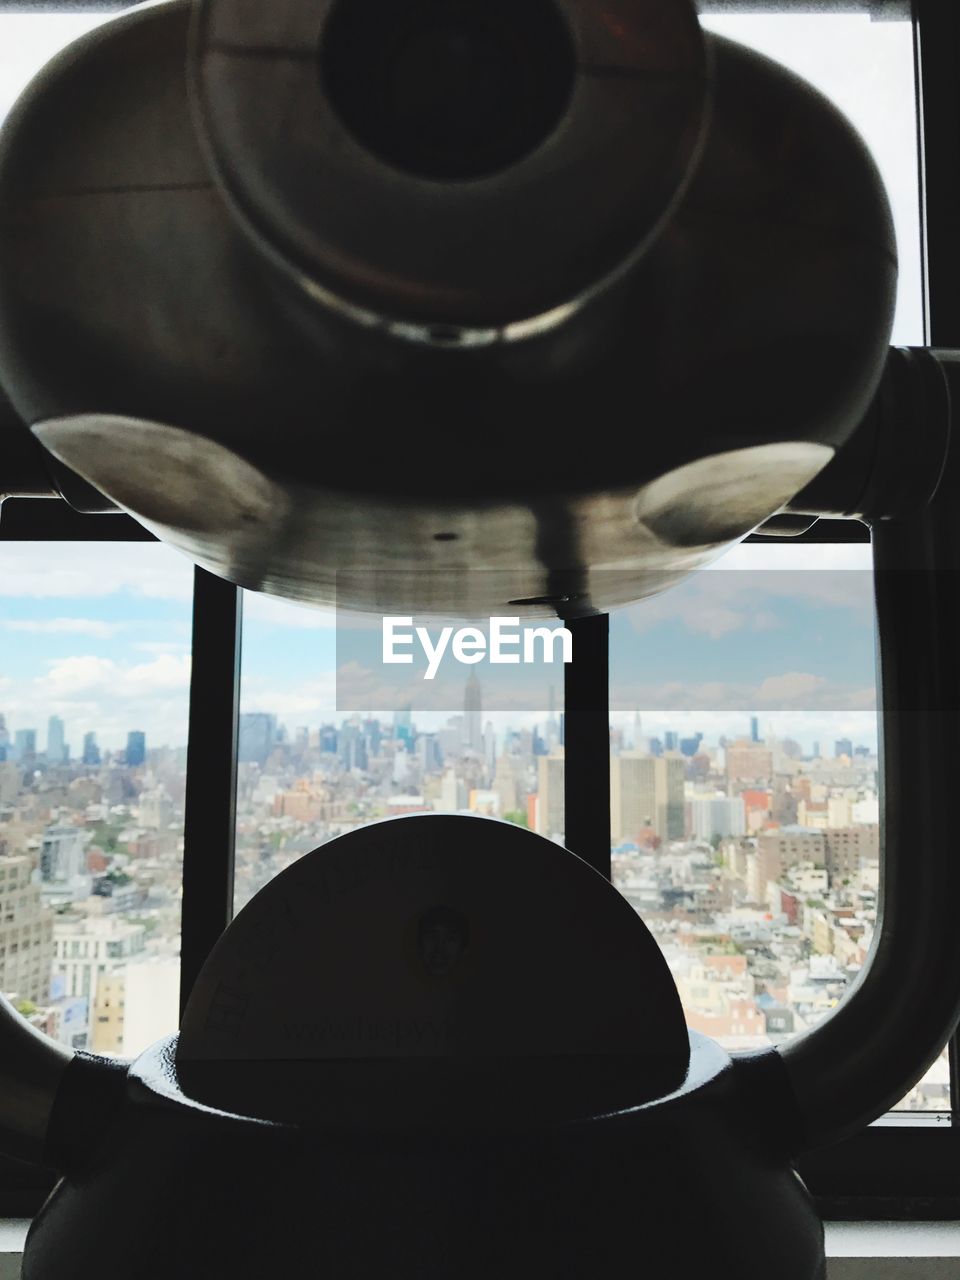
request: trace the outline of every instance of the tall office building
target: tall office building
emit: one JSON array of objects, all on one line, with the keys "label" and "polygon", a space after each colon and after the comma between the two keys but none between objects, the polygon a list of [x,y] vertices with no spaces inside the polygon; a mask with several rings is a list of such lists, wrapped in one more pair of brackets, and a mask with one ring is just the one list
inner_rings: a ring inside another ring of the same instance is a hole
[{"label": "tall office building", "polygon": [[64,763],[66,756],[64,733],[65,728],[63,720],[55,715],[50,715],[48,722],[46,748],[46,757],[48,765],[58,765]]},{"label": "tall office building", "polygon": [[363,721],[363,731],[368,757],[378,758],[381,753],[382,730],[379,719],[368,718]]},{"label": "tall office building", "polygon": [[354,721],[343,725],[339,734],[338,743],[338,754],[343,768],[348,771],[354,770],[365,771],[368,767],[367,741],[360,726]]},{"label": "tall office building", "polygon": [[551,684],[548,691],[549,709],[546,727],[546,738],[549,750],[555,749],[558,745],[562,745],[562,739],[561,724],[556,715],[556,704],[555,687]]},{"label": "tall office building", "polygon": [[728,797],[718,794],[694,796],[691,802],[692,834],[697,840],[710,841],[717,837],[743,837],[746,833],[745,806],[743,796]]},{"label": "tall office building", "polygon": [[481,753],[483,746],[482,705],[481,684],[472,670],[465,686],[464,703],[464,745],[474,751]]},{"label": "tall office building", "polygon": [[412,746],[414,733],[412,719],[412,710],[410,705],[406,705],[394,711],[393,724],[394,741],[404,743],[405,750]]},{"label": "tall office building", "polygon": [[275,715],[261,712],[241,713],[239,720],[238,745],[238,760],[242,763],[256,763],[262,768],[266,763],[273,749],[277,739],[277,724]]},{"label": "tall office building", "polygon": [[[21,791],[22,781],[21,773],[14,762],[0,759],[0,805],[13,805]],[[0,840],[0,848],[4,842]]]},{"label": "tall office building", "polygon": [[549,755],[541,755],[538,759],[538,784],[537,829],[540,834],[552,838],[562,838],[564,833],[564,750],[560,748]]},{"label": "tall office building", "polygon": [[834,754],[836,758],[843,756],[853,757],[853,745],[852,740],[848,738],[836,740],[835,745]]},{"label": "tall office building", "polygon": [[24,855],[0,857],[0,992],[41,1006],[49,999],[53,955],[53,913],[41,903],[41,886],[31,883],[31,859]]},{"label": "tall office building", "polygon": [[498,794],[501,815],[520,809],[520,788],[518,784],[518,767],[516,759],[503,752],[496,760],[493,781],[493,788]]},{"label": "tall office building", "polygon": [[[145,952],[146,931],[143,925],[124,921],[115,915],[97,916],[67,915],[58,917],[53,932],[54,971],[65,979],[65,995],[87,997],[93,1010],[98,1002],[98,987],[101,981],[107,982],[123,973],[130,962]],[[93,1049],[98,1050],[110,1047],[99,1044],[94,1025]]]},{"label": "tall office building", "polygon": [[138,767],[144,765],[146,753],[145,736],[144,731],[130,731],[127,736],[126,763],[128,767]]},{"label": "tall office building", "polygon": [[743,784],[768,784],[773,776],[773,755],[770,749],[761,743],[740,739],[726,747],[726,768],[728,785]]},{"label": "tall office building", "polygon": [[86,872],[85,849],[86,841],[84,833],[80,828],[64,825],[53,825],[46,828],[42,836],[40,855],[40,866],[41,878],[44,883],[70,883]]},{"label": "tall office building", "polygon": [[759,721],[757,716],[752,716],[750,720],[750,738],[753,743],[758,743],[761,741],[759,731]]},{"label": "tall office building", "polygon": [[37,752],[36,747],[36,729],[21,729],[15,731],[13,754],[15,761],[22,765],[29,765],[35,762]]},{"label": "tall office building", "polygon": [[175,815],[174,805],[165,787],[161,785],[141,792],[137,809],[138,820],[141,826],[149,830],[166,831],[173,822]]},{"label": "tall office building", "polygon": [[86,733],[83,738],[82,763],[89,766],[98,766],[101,762],[100,750],[96,740],[96,733],[91,731]]},{"label": "tall office building", "polygon": [[634,840],[647,828],[665,841],[682,839],[684,835],[684,796],[685,762],[683,756],[672,754],[657,757],[645,752],[626,751],[611,760],[611,835],[614,840]]},{"label": "tall office building", "polygon": [[416,741],[416,757],[419,763],[422,777],[437,772],[443,767],[442,755],[436,732],[420,733]]}]

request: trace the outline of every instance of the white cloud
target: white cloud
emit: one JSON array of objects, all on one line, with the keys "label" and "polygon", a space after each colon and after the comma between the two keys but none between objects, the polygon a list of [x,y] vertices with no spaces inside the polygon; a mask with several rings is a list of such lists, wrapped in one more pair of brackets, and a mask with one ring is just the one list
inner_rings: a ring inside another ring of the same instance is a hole
[{"label": "white cloud", "polygon": [[166,741],[174,745],[184,742],[190,671],[190,656],[160,655],[151,661],[139,664],[120,663],[94,655],[78,655],[50,662],[48,671],[28,684],[18,697],[5,699],[5,705],[15,723],[39,723],[54,713],[64,718],[71,730],[80,722],[84,731],[110,732],[111,727],[135,725],[150,731],[155,742]]},{"label": "white cloud", "polygon": [[764,704],[788,702],[806,698],[827,686],[826,677],[809,673],[790,672],[777,676],[771,676],[762,680],[756,692],[757,703]]},{"label": "white cloud", "polygon": [[243,712],[260,711],[277,714],[280,718],[289,717],[329,716],[333,713],[336,702],[336,680],[333,671],[312,680],[299,683],[295,689],[282,689],[262,681],[244,679],[241,691],[241,708]]},{"label": "white cloud", "polygon": [[281,598],[245,590],[243,598],[244,623],[249,622],[301,630],[333,630],[337,622],[337,613],[333,609],[316,607],[287,601]]},{"label": "white cloud", "polygon": [[129,667],[122,671],[117,691],[120,697],[138,697],[154,692],[188,691],[191,668],[191,656],[187,654],[176,655],[160,654],[151,662]]},{"label": "white cloud", "polygon": [[92,694],[105,694],[114,699],[136,698],[151,692],[164,692],[189,689],[190,655],[161,654],[148,663],[129,665],[94,655],[73,656],[50,661],[48,672],[33,682],[38,693],[54,698],[69,698]]},{"label": "white cloud", "polygon": [[663,713],[682,712],[700,713],[713,711],[726,713],[747,716],[754,712],[766,711],[787,714],[806,711],[832,713],[856,711],[871,712],[876,706],[876,690],[872,687],[857,687],[834,682],[819,674],[804,672],[784,672],[761,677],[756,683],[715,681],[681,683],[645,684],[616,680],[611,689],[611,707],[623,711],[631,707],[656,709]]},{"label": "white cloud", "polygon": [[658,595],[626,607],[625,612],[633,630],[642,635],[666,623],[680,623],[690,632],[718,640],[737,631],[762,632],[775,630],[783,625],[777,610],[794,604],[816,609],[838,609],[860,613],[866,626],[874,615],[873,575],[865,570],[812,569],[791,572],[771,565],[760,570],[746,562],[728,572],[707,571],[696,574]]},{"label": "white cloud", "polygon": [[61,617],[53,619],[26,619],[10,620],[0,624],[5,631],[48,635],[59,634],[83,635],[106,639],[113,637],[122,629],[122,624],[93,619]]},{"label": "white cloud", "polygon": [[109,690],[118,672],[117,665],[111,660],[91,655],[84,655],[52,661],[46,675],[37,678],[33,683],[37,689],[53,698],[73,697],[85,693]]},{"label": "white cloud", "polygon": [[159,543],[0,542],[0,598],[61,599],[100,599],[123,592],[150,599],[188,601],[192,600],[193,566],[184,556]]},{"label": "white cloud", "polygon": [[45,673],[30,680],[0,679],[0,709],[5,715],[8,728],[33,727],[42,731],[50,715],[60,716],[65,722],[67,739],[78,752],[84,733],[95,731],[101,746],[114,749],[125,744],[127,731],[136,728],[146,732],[149,745],[183,746],[187,737],[190,656],[186,654],[160,654],[145,662],[119,662],[96,655],[82,654],[49,661]]}]

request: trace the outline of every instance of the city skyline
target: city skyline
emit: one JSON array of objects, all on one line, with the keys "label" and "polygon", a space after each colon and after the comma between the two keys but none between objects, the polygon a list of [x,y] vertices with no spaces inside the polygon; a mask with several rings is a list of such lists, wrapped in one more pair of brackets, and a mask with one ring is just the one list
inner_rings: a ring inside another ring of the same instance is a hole
[{"label": "city skyline", "polygon": [[[648,670],[647,693],[639,705],[653,732],[702,730],[708,738],[736,734],[748,716],[758,715],[765,731],[809,743],[847,736],[876,744],[869,547],[774,547],[755,545],[735,548],[707,570],[670,591],[615,613],[611,626],[611,720],[615,725],[631,718],[639,702],[622,679],[625,650]],[[52,714],[62,718],[75,751],[85,732],[96,732],[102,749],[121,750],[131,727],[145,730],[153,746],[180,747],[186,742],[190,662],[192,567],[184,557],[160,544],[99,544],[94,560],[84,546],[57,543],[0,545],[0,705],[10,728],[43,728]],[[334,702],[336,642],[334,613],[245,592],[244,611],[242,710],[272,712],[291,727],[340,720]],[[548,714],[548,706],[489,715],[499,731],[508,724],[530,727]],[[449,710],[422,717],[427,728],[442,724]],[[653,701],[657,688],[670,690],[673,706]],[[562,699],[562,677],[554,681],[558,710]],[[788,694],[794,708],[781,709]]]}]

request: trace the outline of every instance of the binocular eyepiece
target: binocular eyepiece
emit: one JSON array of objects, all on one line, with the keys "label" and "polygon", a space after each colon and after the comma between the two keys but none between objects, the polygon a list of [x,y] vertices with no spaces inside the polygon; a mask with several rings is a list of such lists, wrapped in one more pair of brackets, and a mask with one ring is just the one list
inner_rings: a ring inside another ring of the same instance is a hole
[{"label": "binocular eyepiece", "polygon": [[849,440],[873,398],[886,359],[897,277],[891,218],[878,173],[855,132],[826,100],[774,63],[701,30],[691,0],[197,0],[168,0],[103,25],[52,62],[21,99],[0,135],[0,384],[42,445],[55,487],[83,506],[77,476],[208,569],[246,587],[340,607],[477,616],[549,613],[561,597],[585,612],[641,598],[707,561],[801,492]]},{"label": "binocular eyepiece", "polygon": [[577,67],[570,27],[552,0],[422,0],[406,5],[390,0],[341,0],[331,11],[319,43],[318,64],[322,88],[346,129],[374,156],[404,173],[436,181],[464,181],[487,178],[526,158],[555,131],[573,96]]},{"label": "binocular eyepiece", "polygon": [[585,0],[450,0],[313,0],[287,0],[257,8],[242,0],[206,0],[196,27],[192,56],[197,128],[249,234],[298,281],[355,314],[392,323],[393,332],[426,340],[460,329],[466,341],[558,320],[636,259],[690,177],[706,123],[708,76],[705,43],[691,4],[618,0],[601,8]]}]

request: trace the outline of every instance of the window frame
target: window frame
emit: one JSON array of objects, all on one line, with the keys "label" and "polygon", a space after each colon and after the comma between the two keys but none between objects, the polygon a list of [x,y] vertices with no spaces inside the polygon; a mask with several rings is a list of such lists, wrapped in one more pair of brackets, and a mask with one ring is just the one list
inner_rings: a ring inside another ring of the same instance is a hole
[{"label": "window frame", "polygon": [[[182,908],[181,1008],[207,953],[232,916],[236,773],[242,627],[242,591],[201,569],[195,570],[193,608],[193,670],[190,688]],[[702,13],[869,12],[876,18],[910,18],[914,33],[927,345],[960,349],[960,240],[953,229],[960,224],[960,10],[927,0],[699,0]],[[825,1218],[939,1219],[960,1217],[960,1041],[956,1032],[950,1041],[951,1115],[893,1113],[846,1140],[802,1157],[798,1165]],[[608,709],[599,711],[598,698],[607,685],[607,618],[601,615],[574,623],[581,635],[574,652],[587,654],[567,668],[565,686],[567,752],[565,786],[568,842],[609,876],[609,806],[589,804],[589,796],[609,794]],[[157,540],[127,515],[82,515],[57,498],[7,499],[0,515],[0,541],[148,542]],[[0,1214],[23,1216],[36,1212],[53,1183],[51,1175],[11,1160],[0,1161]],[[0,0],[0,12],[119,12],[132,6],[133,0]],[[821,521],[794,542],[869,541],[868,530],[855,522]],[[768,542],[784,540],[754,535],[748,541]]]}]

